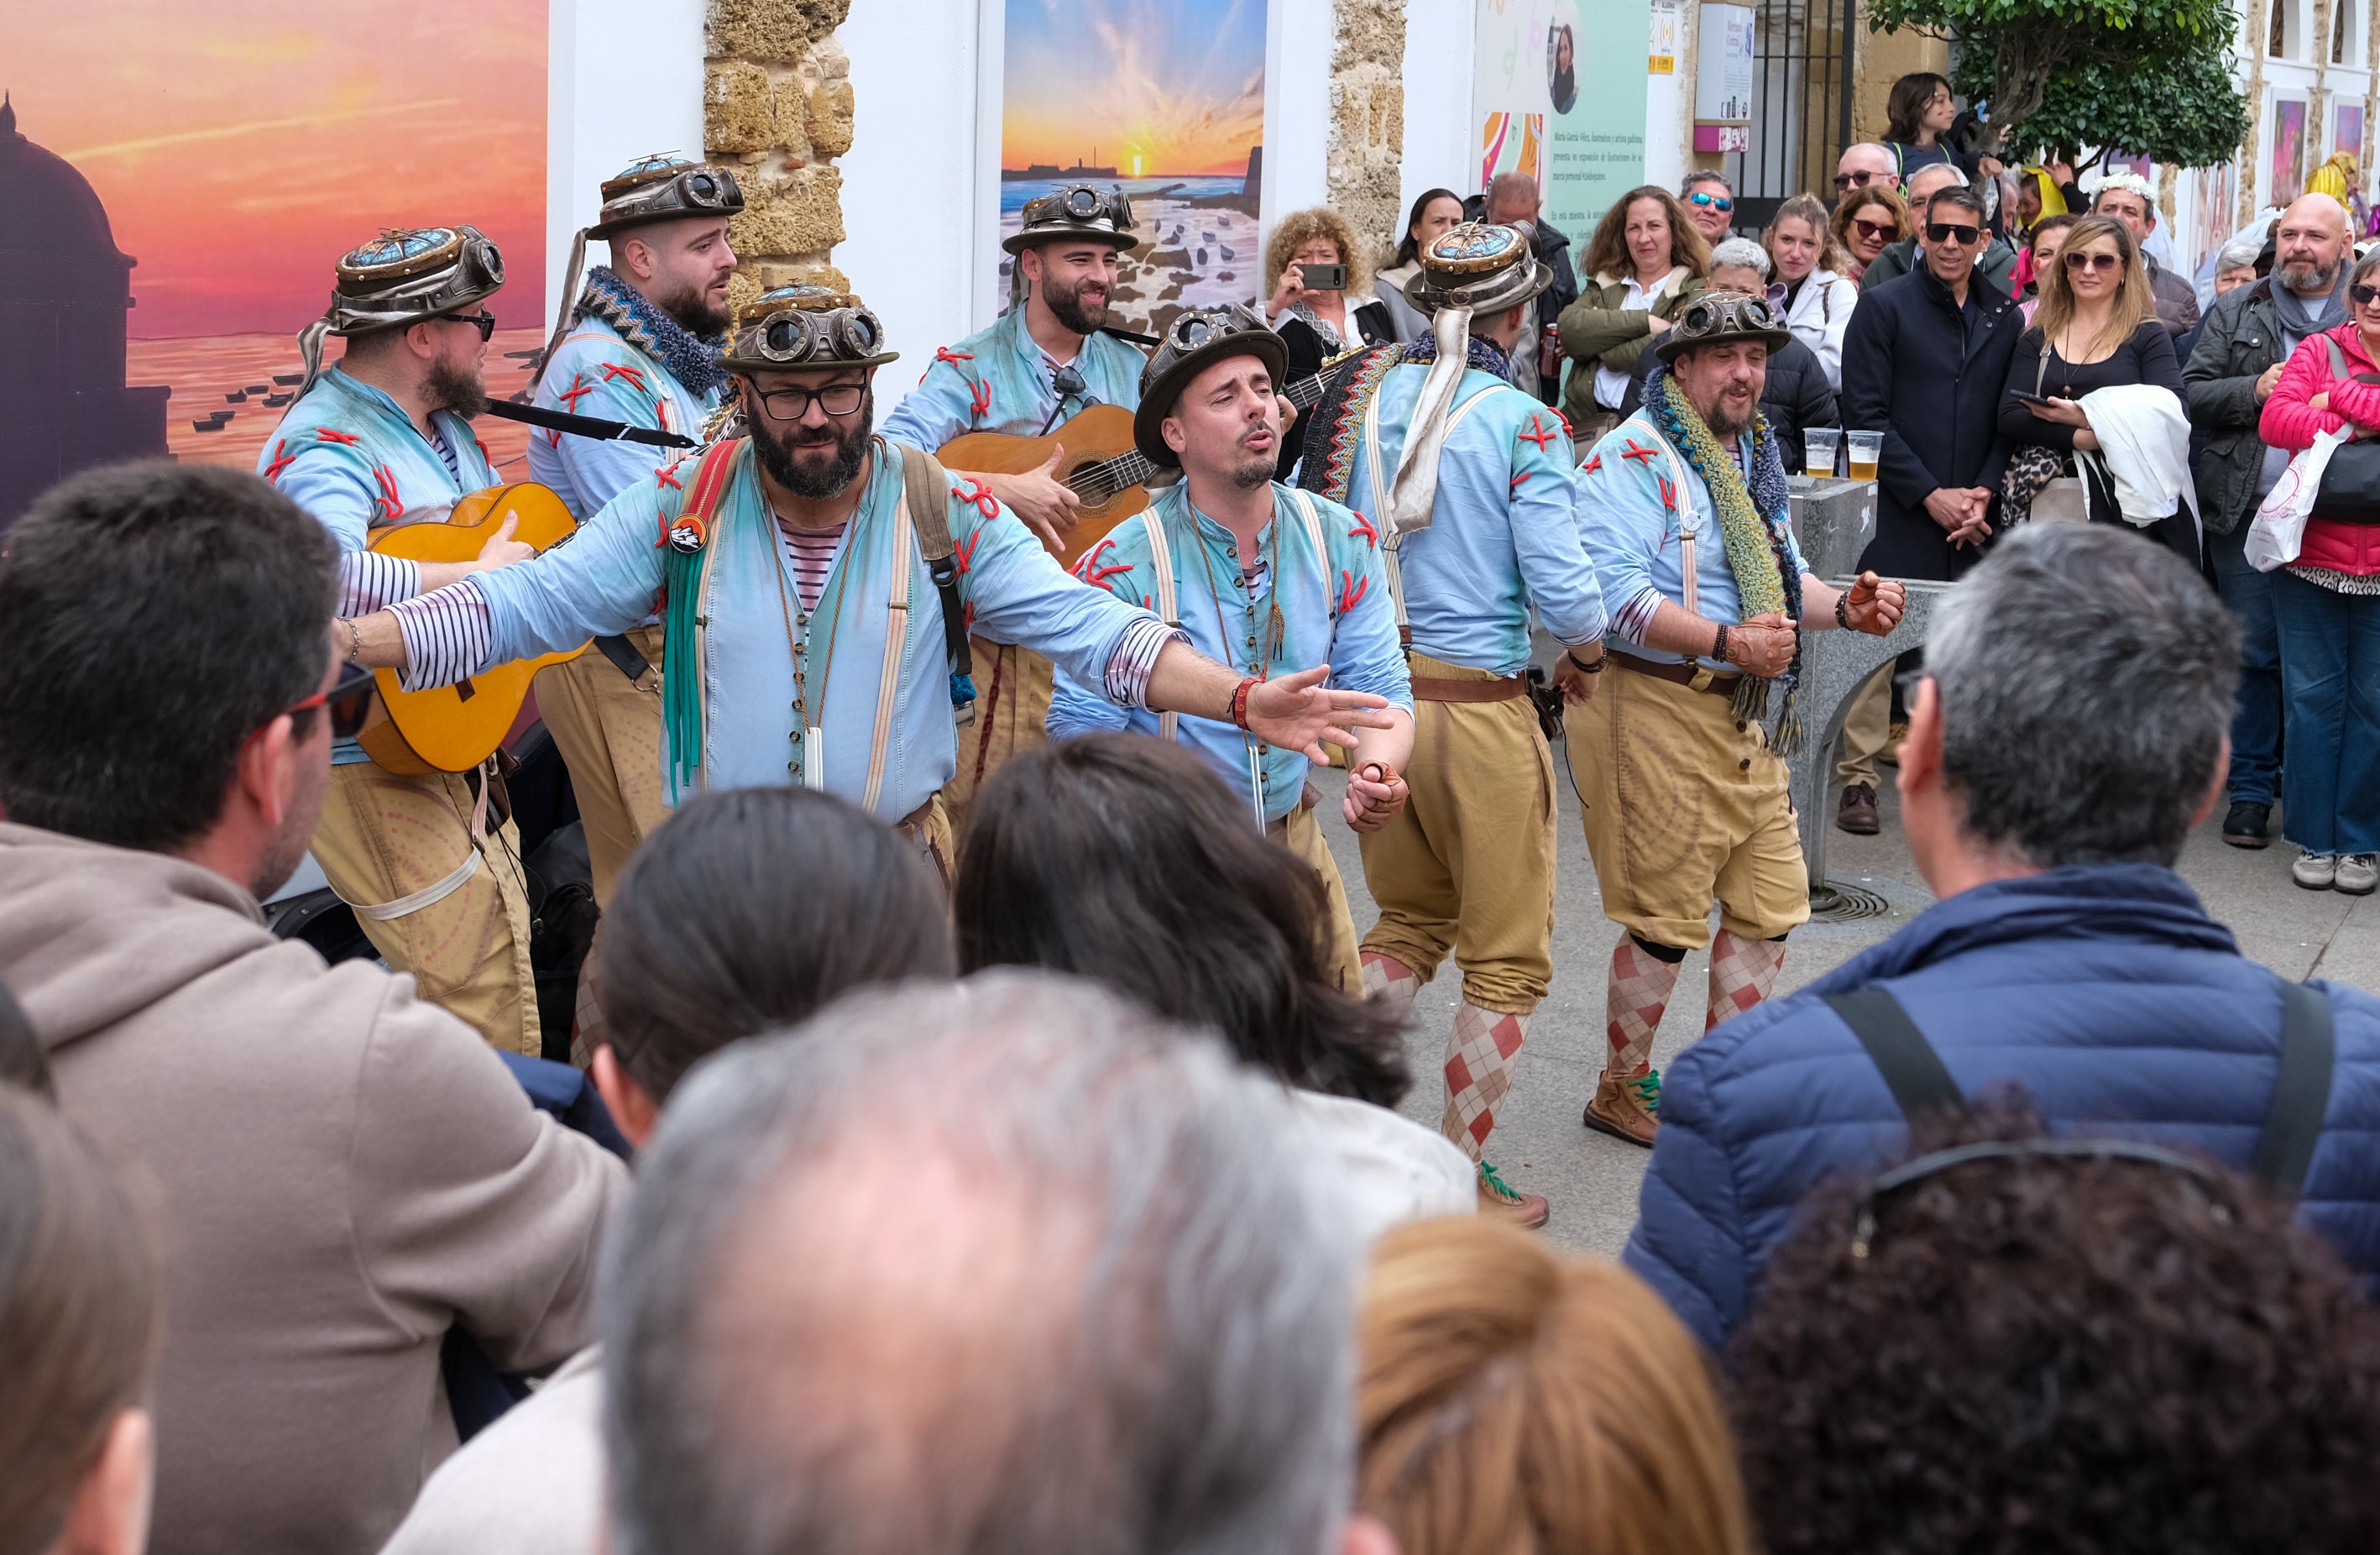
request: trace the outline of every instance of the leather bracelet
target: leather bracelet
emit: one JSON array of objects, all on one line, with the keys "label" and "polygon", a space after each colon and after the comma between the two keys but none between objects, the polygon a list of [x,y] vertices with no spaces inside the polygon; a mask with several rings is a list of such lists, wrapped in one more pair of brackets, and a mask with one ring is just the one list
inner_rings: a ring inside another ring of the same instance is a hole
[{"label": "leather bracelet", "polygon": [[1728,654],[1729,638],[1729,626],[1724,623],[1717,625],[1716,635],[1710,656],[1723,663],[1732,662]]},{"label": "leather bracelet", "polygon": [[1599,655],[1597,659],[1591,662],[1580,661],[1572,650],[1566,649],[1565,656],[1572,666],[1584,674],[1596,674],[1602,673],[1608,662],[1608,655]]},{"label": "leather bracelet", "polygon": [[1838,626],[1846,630],[1853,629],[1848,614],[1848,601],[1851,589],[1847,589],[1839,594],[1834,610],[1834,614]]},{"label": "leather bracelet", "polygon": [[1240,683],[1232,696],[1230,713],[1231,722],[1244,731],[1249,730],[1248,699],[1253,689],[1259,682],[1257,676],[1248,676]]}]

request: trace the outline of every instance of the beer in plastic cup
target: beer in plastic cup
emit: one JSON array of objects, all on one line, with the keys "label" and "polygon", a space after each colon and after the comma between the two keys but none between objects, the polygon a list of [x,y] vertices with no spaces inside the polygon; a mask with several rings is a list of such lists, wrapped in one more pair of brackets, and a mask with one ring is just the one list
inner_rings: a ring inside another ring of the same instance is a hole
[{"label": "beer in plastic cup", "polygon": [[1827,479],[1833,477],[1841,434],[1840,429],[1828,428],[1804,429],[1805,453],[1805,473],[1813,479]]},{"label": "beer in plastic cup", "polygon": [[1847,432],[1849,475],[1852,480],[1874,481],[1877,477],[1881,447],[1884,435],[1881,431],[1851,431]]}]

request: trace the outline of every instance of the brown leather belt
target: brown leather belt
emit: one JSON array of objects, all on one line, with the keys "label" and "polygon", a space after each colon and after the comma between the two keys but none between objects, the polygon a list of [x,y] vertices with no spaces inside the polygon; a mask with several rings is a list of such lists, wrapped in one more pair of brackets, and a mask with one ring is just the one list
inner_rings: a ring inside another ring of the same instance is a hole
[{"label": "brown leather belt", "polygon": [[1650,661],[1615,650],[1609,656],[1619,667],[1633,673],[1722,697],[1731,697],[1741,676],[1740,673],[1715,674],[1706,684],[1697,686],[1694,683],[1702,672],[1702,666],[1689,663],[1673,664]]},{"label": "brown leather belt", "polygon": [[1445,703],[1481,703],[1504,701],[1526,696],[1528,687],[1525,676],[1489,680],[1460,680],[1415,676],[1411,679],[1411,693],[1415,699]]}]

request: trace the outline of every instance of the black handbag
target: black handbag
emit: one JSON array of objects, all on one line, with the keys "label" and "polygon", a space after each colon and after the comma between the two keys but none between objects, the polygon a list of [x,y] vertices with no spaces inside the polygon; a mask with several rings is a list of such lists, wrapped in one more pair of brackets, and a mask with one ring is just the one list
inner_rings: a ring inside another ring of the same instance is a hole
[{"label": "black handbag", "polygon": [[[2325,467],[2313,508],[2314,517],[2354,525],[2380,525],[2380,442],[2378,434],[2358,428],[2350,441],[2334,449]],[[2380,384],[2380,374],[2350,374],[2339,343],[2326,334],[2323,337],[2328,351],[2332,380]]]}]

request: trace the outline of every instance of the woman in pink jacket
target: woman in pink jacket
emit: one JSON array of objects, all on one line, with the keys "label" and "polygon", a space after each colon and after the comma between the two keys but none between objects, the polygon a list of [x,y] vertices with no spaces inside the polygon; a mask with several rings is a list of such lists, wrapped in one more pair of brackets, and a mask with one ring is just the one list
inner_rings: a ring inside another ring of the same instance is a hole
[{"label": "woman in pink jacket", "polygon": [[[2284,837],[2303,851],[2291,874],[2301,887],[2365,895],[2380,885],[2380,526],[2326,516],[2318,500],[2296,562],[2271,575],[2281,654],[2287,739],[2283,778]],[[2260,415],[2262,439],[2272,448],[2292,452],[2309,447],[2318,433],[2349,426],[2380,431],[2380,255],[2359,262],[2350,279],[2349,322],[2301,342]],[[2343,353],[2348,376],[2334,377],[2329,341]]]}]

